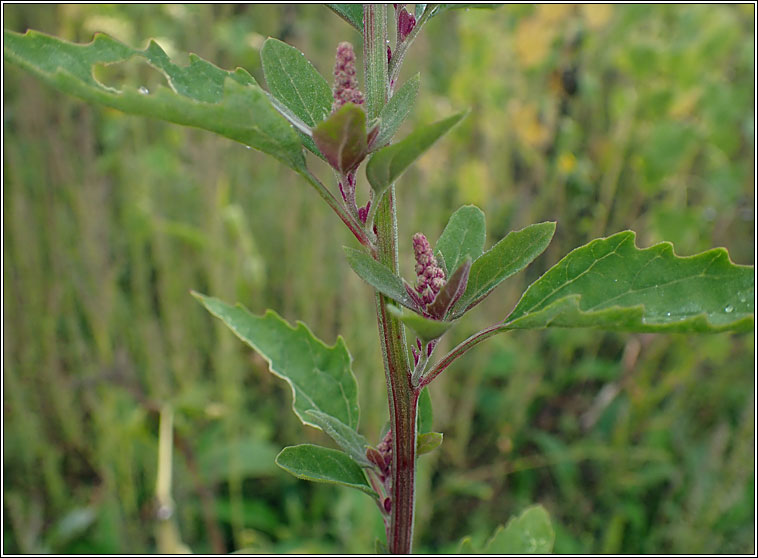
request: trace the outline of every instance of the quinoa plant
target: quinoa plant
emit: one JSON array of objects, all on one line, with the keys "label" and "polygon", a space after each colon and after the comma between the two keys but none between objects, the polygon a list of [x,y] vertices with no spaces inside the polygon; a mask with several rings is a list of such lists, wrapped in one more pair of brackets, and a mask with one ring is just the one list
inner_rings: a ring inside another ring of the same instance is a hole
[{"label": "quinoa plant", "polygon": [[[331,4],[331,9],[362,33],[363,67],[359,69],[353,44],[335,39],[335,62],[331,84],[295,47],[270,37],[260,49],[267,90],[242,68],[227,72],[192,54],[188,67],[176,66],[154,40],[140,51],[99,33],[90,44],[73,44],[33,31],[4,34],[6,60],[31,72],[47,84],[89,102],[214,132],[270,155],[302,177],[330,207],[355,237],[356,245],[344,249],[348,266],[372,288],[388,396],[389,426],[372,438],[359,433],[358,389],[350,354],[341,336],[329,347],[300,322],[293,326],[271,309],[260,316],[202,293],[194,297],[269,363],[270,371],[291,385],[294,411],[303,424],[324,430],[340,449],[304,444],[282,449],[275,462],[298,478],[342,485],[363,491],[375,503],[386,527],[386,552],[409,553],[412,549],[417,458],[442,444],[443,434],[431,430],[431,403],[426,388],[457,359],[487,338],[517,329],[586,328],[632,332],[677,332],[710,333],[753,329],[754,268],[732,264],[726,249],[716,248],[691,257],[677,257],[670,242],[638,249],[633,231],[623,231],[573,250],[527,288],[516,305],[499,322],[477,332],[445,354],[436,352],[439,340],[463,316],[490,295],[498,285],[527,266],[546,249],[556,229],[556,222],[537,223],[509,234],[486,250],[485,216],[479,208],[468,204],[455,211],[434,243],[420,231],[412,237],[413,255],[398,254],[397,221],[402,214],[395,192],[405,170],[465,116],[464,111],[418,128],[396,142],[395,133],[412,109],[419,86],[419,74],[400,84],[399,77],[404,58],[428,20],[455,6],[442,4],[390,5]],[[535,505],[497,530],[484,548],[464,544],[462,551],[507,553],[550,552],[554,535],[545,509]],[[121,62],[138,57],[163,73],[171,88],[107,87],[92,76],[95,65]],[[333,180],[325,184],[307,167],[304,149],[311,152],[333,171]],[[398,271],[401,257],[415,262],[415,277],[403,278]],[[360,185],[357,174],[363,165],[368,187]]]}]

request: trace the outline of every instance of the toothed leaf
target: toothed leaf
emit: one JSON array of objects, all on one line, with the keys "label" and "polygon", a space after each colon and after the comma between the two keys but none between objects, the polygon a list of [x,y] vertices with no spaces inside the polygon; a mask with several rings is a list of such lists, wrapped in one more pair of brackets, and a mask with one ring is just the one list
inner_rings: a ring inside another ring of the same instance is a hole
[{"label": "toothed leaf", "polygon": [[[53,87],[89,102],[102,104],[131,114],[141,115],[211,131],[269,154],[300,173],[305,170],[305,161],[299,137],[289,124],[273,107],[266,94],[246,71],[240,68],[232,72],[223,70],[191,53],[189,66],[177,66],[154,40],[143,50],[131,48],[101,33],[89,44],[75,44],[34,31],[22,35],[6,30],[4,34],[4,53],[6,60],[20,66]],[[92,73],[96,65],[124,62],[133,57],[140,58],[164,75],[170,87],[160,86],[148,91],[138,83],[123,86],[118,90],[98,82]]]},{"label": "toothed leaf", "polygon": [[665,242],[643,249],[635,247],[635,232],[625,231],[606,238],[597,239],[571,252],[528,288],[504,325],[503,329],[526,329],[550,327],[592,327],[622,331],[649,332],[694,332],[751,331],[754,323],[754,267],[732,264],[726,249],[716,248],[688,258],[675,255],[672,244]]},{"label": "toothed leaf", "polygon": [[313,410],[334,417],[351,428],[357,428],[359,417],[357,382],[351,368],[352,359],[342,337],[338,337],[334,345],[328,346],[314,336],[312,332],[301,321],[294,327],[270,309],[262,316],[253,315],[241,305],[231,306],[215,298],[193,293],[209,312],[220,319],[241,339],[268,361],[270,371],[287,382],[293,391],[293,410],[304,424],[321,427],[306,411]]}]

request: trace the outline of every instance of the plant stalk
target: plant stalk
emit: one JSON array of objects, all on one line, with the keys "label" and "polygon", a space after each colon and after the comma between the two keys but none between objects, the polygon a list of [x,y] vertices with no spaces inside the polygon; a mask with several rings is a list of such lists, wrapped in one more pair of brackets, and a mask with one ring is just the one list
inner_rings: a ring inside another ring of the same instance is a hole
[{"label": "plant stalk", "polygon": [[[418,394],[412,387],[410,381],[411,372],[406,345],[405,331],[402,323],[387,312],[386,305],[389,301],[385,296],[377,292],[375,296],[378,326],[382,348],[388,391],[389,408],[393,435],[391,502],[387,547],[391,554],[406,554],[411,552],[412,544],[415,501],[416,421]],[[367,115],[369,119],[376,117],[386,102],[387,87],[386,24],[387,5],[364,4],[364,50]],[[397,224],[394,185],[387,190],[376,211],[375,227],[377,238],[377,249],[375,258],[398,274]]]},{"label": "plant stalk", "polygon": [[[388,390],[388,397],[393,436],[393,452],[391,497],[392,503],[388,544],[389,553],[402,554],[411,553],[415,502],[415,474],[416,424],[418,393],[411,385],[411,370],[406,348],[406,338],[403,324],[387,312],[386,305],[391,300],[380,293],[376,293],[377,318],[382,347]],[[377,256],[379,261],[397,272],[397,254],[394,186],[385,195],[377,214],[376,225],[378,244]]]}]

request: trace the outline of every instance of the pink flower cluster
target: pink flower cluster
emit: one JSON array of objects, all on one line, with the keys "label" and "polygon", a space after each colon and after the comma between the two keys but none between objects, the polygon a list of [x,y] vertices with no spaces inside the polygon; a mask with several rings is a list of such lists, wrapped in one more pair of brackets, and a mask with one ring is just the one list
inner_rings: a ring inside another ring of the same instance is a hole
[{"label": "pink flower cluster", "polygon": [[[391,428],[386,434],[376,449],[369,447],[366,452],[367,459],[377,467],[379,479],[383,484],[386,494],[390,493],[390,485],[392,478],[391,472],[392,458],[392,446],[393,442]],[[386,514],[391,513],[392,505],[391,497],[385,497],[382,502],[382,506]]]},{"label": "pink flower cluster", "polygon": [[416,291],[420,296],[424,304],[429,304],[433,301],[440,290],[445,284],[445,275],[443,270],[439,266],[433,254],[433,251],[426,237],[421,233],[416,233],[413,237],[413,245],[416,262],[415,270],[417,275]]},{"label": "pink flower cluster", "polygon": [[349,102],[359,105],[364,104],[364,97],[358,87],[355,64],[356,58],[352,44],[348,42],[340,42],[337,48],[335,65],[334,70],[334,83],[333,92],[334,102],[332,108],[333,112]]}]

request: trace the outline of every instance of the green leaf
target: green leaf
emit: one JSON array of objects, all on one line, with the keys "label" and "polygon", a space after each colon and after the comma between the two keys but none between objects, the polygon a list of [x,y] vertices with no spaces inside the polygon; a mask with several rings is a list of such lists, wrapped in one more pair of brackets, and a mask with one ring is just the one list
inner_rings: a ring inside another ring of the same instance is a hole
[{"label": "green leaf", "polygon": [[[302,172],[305,168],[305,161],[299,137],[289,124],[272,106],[266,94],[246,71],[240,68],[232,72],[225,71],[191,53],[189,66],[176,66],[154,40],[145,50],[133,49],[103,34],[97,34],[90,44],[74,44],[34,31],[22,35],[5,30],[4,35],[4,53],[7,60],[22,67],[51,86],[92,103],[98,103],[132,114],[142,115],[211,131],[272,155],[291,168]],[[166,77],[171,88],[160,86],[149,92],[139,85],[125,86],[119,91],[97,81],[92,74],[96,65],[123,62],[135,56],[143,59]]]},{"label": "green leaf", "polygon": [[362,34],[363,32],[363,4],[327,4],[327,6],[355,28]]},{"label": "green leaf", "polygon": [[545,250],[553,236],[555,229],[555,222],[546,222],[538,224],[531,225],[519,231],[512,231],[488,251],[481,256],[473,263],[469,276],[466,290],[453,309],[451,316],[457,318],[484,299],[493,289],[503,281],[523,269]]},{"label": "green leaf", "polygon": [[483,212],[477,207],[473,205],[465,205],[458,209],[451,217],[437,242],[434,250],[435,254],[440,253],[448,270],[456,270],[467,256],[471,258],[472,262],[477,260],[483,253],[486,238],[485,217]]},{"label": "green leaf", "polygon": [[341,451],[309,444],[304,444],[295,446],[286,447],[280,452],[275,461],[277,465],[294,476],[306,480],[340,485],[358,489],[372,496],[377,496],[368,484],[361,468],[347,455]]},{"label": "green leaf", "polygon": [[467,257],[457,270],[451,275],[445,284],[436,296],[432,303],[428,305],[427,310],[430,315],[437,319],[442,319],[446,317],[450,309],[464,293],[466,288],[471,267],[471,259]]},{"label": "green leaf", "polygon": [[438,432],[426,432],[419,434],[417,441],[417,455],[422,455],[430,452],[438,448],[443,443],[443,434]]},{"label": "green leaf", "polygon": [[314,422],[339,445],[342,450],[346,453],[357,463],[362,466],[370,466],[371,464],[366,457],[366,449],[369,445],[368,441],[354,429],[346,425],[336,418],[322,412],[312,410],[308,410],[305,414]]},{"label": "green leaf", "polygon": [[415,312],[388,304],[387,309],[390,313],[414,331],[417,337],[424,343],[428,343],[442,336],[453,324],[453,322],[428,319]]},{"label": "green leaf", "polygon": [[415,305],[408,293],[401,278],[396,275],[387,267],[374,259],[368,254],[362,250],[346,247],[344,247],[345,255],[350,266],[354,272],[376,290],[399,303],[409,308],[414,309]]},{"label": "green leaf", "polygon": [[517,517],[511,518],[505,527],[499,527],[484,549],[484,553],[493,554],[548,554],[552,552],[555,536],[548,513],[540,504],[528,508]]},{"label": "green leaf", "polygon": [[268,361],[271,372],[289,383],[293,393],[293,410],[303,423],[316,427],[320,426],[307,414],[308,410],[318,411],[336,418],[353,429],[357,428],[359,417],[357,382],[351,368],[352,359],[341,336],[331,348],[315,337],[301,321],[295,328],[270,309],[262,316],[253,315],[241,305],[231,306],[217,299],[192,292],[194,296],[214,315],[219,318],[241,339]]},{"label": "green leaf", "polygon": [[326,118],[330,114],[333,100],[330,86],[316,69],[297,48],[274,38],[268,38],[264,43],[260,53],[265,79],[271,93],[289,108],[308,125],[312,127]]},{"label": "green leaf", "polygon": [[380,113],[380,126],[378,134],[372,144],[375,147],[380,147],[390,142],[397,130],[408,115],[414,104],[420,84],[420,74],[417,74],[412,77],[395,93],[384,107]]},{"label": "green leaf", "polygon": [[433,428],[433,413],[431,397],[428,388],[423,388],[419,396],[418,407],[418,432],[421,434],[431,432]]},{"label": "green leaf", "polygon": [[550,327],[592,327],[622,331],[653,332],[696,332],[751,331],[754,321],[754,267],[732,264],[726,249],[716,248],[688,258],[675,255],[671,243],[664,242],[645,249],[635,247],[635,232],[625,231],[606,238],[597,239],[571,252],[528,288],[504,325],[502,329],[528,329]]},{"label": "green leaf", "polygon": [[[269,38],[264,43],[260,53],[264,74],[270,93],[300,119],[307,127],[311,128],[328,117],[331,111],[333,98],[329,84],[298,49],[274,38]],[[312,139],[306,135],[303,142],[312,151],[318,151]]]},{"label": "green leaf", "polygon": [[367,141],[366,114],[359,106],[352,103],[347,103],[313,129],[313,137],[315,144],[333,168],[344,174],[356,168],[365,157],[367,152]]},{"label": "green leaf", "polygon": [[374,191],[378,194],[382,193],[417,159],[425,152],[442,136],[463,118],[466,113],[461,113],[425,127],[415,130],[404,139],[396,143],[380,149],[376,151],[369,161],[366,168],[366,175]]}]

